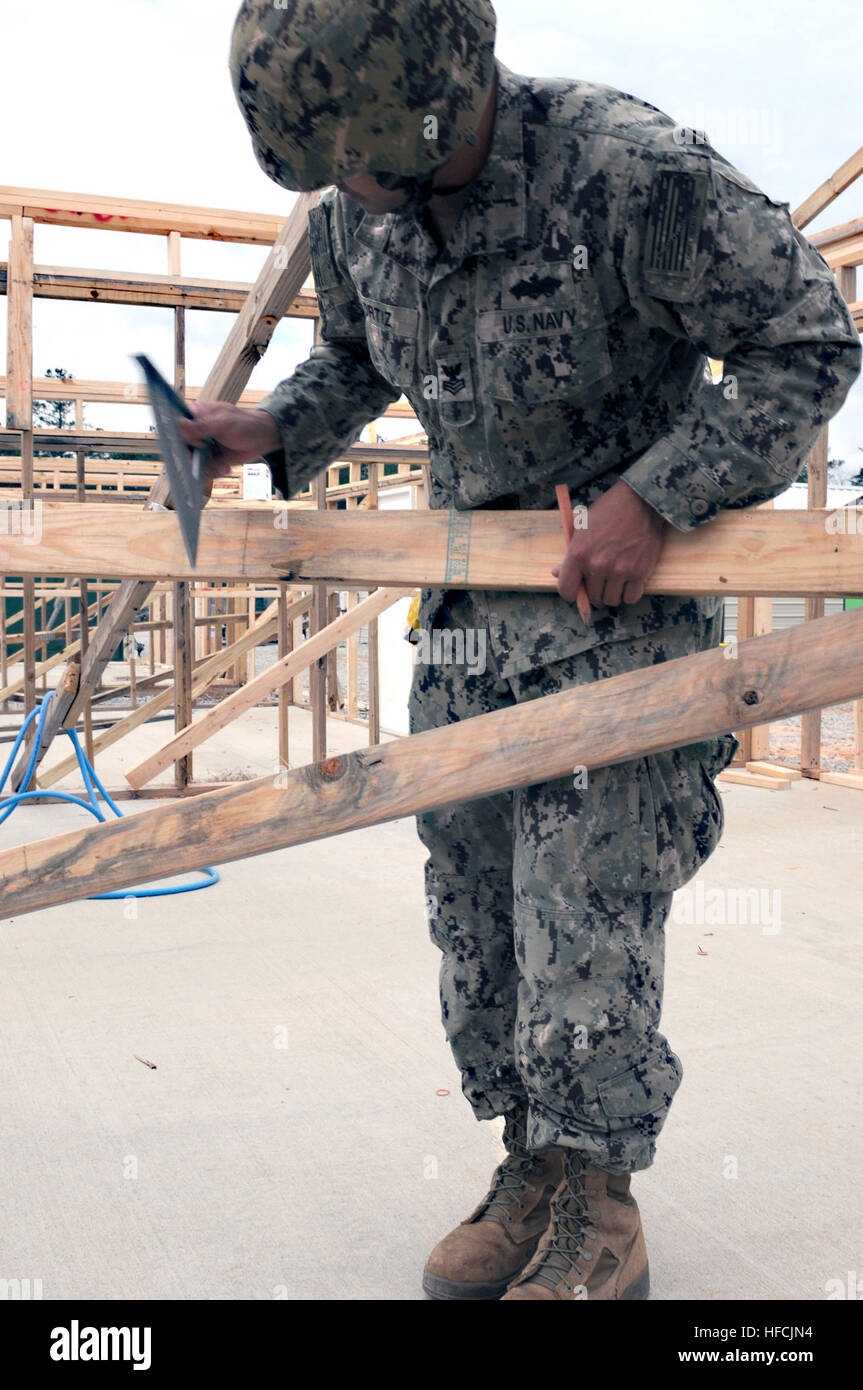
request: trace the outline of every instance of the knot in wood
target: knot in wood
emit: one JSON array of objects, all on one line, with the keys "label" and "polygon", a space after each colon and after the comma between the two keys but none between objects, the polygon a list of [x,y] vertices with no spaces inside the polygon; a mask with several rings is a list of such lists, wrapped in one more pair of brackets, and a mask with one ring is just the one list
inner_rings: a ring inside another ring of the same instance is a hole
[{"label": "knot in wood", "polygon": [[749,705],[754,705],[758,703],[760,698],[759,693],[753,689],[748,689],[743,692],[742,696],[743,702]]}]

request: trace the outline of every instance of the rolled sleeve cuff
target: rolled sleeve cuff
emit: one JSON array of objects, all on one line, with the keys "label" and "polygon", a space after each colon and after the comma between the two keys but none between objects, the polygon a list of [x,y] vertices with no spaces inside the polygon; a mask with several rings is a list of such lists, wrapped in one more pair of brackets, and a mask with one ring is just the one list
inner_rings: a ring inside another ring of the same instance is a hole
[{"label": "rolled sleeve cuff", "polygon": [[620,476],[627,485],[677,530],[687,532],[711,519],[729,505],[729,498],[725,489],[697,464],[669,441],[663,440],[654,445]]},{"label": "rolled sleeve cuff", "polygon": [[[281,494],[284,500],[288,500],[287,462],[283,445],[273,451],[262,456],[270,469],[273,487]],[[261,410],[265,410],[275,421],[282,434],[282,423],[279,415],[278,398],[272,394],[259,403],[255,408]]]}]

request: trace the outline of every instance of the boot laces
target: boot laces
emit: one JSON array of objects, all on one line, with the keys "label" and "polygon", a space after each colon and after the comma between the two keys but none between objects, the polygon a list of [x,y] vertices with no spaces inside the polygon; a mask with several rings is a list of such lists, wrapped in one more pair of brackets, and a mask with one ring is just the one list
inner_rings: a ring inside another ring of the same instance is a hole
[{"label": "boot laces", "polygon": [[552,1289],[574,1268],[578,1255],[582,1252],[584,1236],[589,1227],[587,1195],[584,1179],[584,1163],[577,1154],[569,1152],[566,1159],[564,1184],[559,1190],[553,1202],[551,1227],[547,1245],[542,1254],[538,1268],[528,1276],[530,1282],[535,1282]]},{"label": "boot laces", "polygon": [[528,1181],[536,1161],[536,1156],[531,1155],[523,1156],[509,1155],[500,1166],[497,1172],[494,1185],[488,1197],[482,1216],[486,1217],[496,1208],[504,1213],[508,1220],[512,1221],[512,1213],[510,1209],[514,1203],[521,1210],[525,1205],[523,1197],[526,1192],[537,1192],[537,1187]]},{"label": "boot laces", "polygon": [[504,1131],[504,1142],[509,1154],[498,1169],[493,1186],[489,1193],[480,1219],[484,1219],[495,1209],[503,1214],[509,1222],[513,1220],[511,1208],[514,1204],[520,1211],[525,1205],[523,1198],[528,1191],[534,1193],[538,1190],[529,1180],[536,1164],[540,1159],[540,1153],[527,1149],[526,1110],[521,1108],[507,1114]]}]

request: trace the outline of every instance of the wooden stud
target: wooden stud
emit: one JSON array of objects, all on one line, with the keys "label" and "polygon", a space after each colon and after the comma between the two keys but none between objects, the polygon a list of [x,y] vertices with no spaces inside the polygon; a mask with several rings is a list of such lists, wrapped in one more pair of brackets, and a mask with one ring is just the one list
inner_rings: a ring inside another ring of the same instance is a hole
[{"label": "wooden stud", "polygon": [[0,915],[12,916],[168,875],[258,854],[570,774],[573,767],[594,768],[697,742],[735,729],[858,697],[863,685],[863,616],[848,612],[750,640],[731,663],[718,648],[551,695],[291,771],[278,778],[267,777],[0,853]]},{"label": "wooden stud", "polygon": [[[821,509],[826,506],[828,465],[828,431],[826,427],[821,432],[809,456],[808,465],[807,505],[810,510]],[[805,712],[801,721],[801,770],[804,776],[818,779],[821,761],[821,711],[817,709]],[[804,607],[806,621],[816,620],[824,616],[825,607],[824,598],[813,590],[811,596],[806,597]]]},{"label": "wooden stud", "polygon": [[[238,646],[245,643],[266,641],[276,630],[277,617],[274,604],[270,606],[257,622],[252,632],[244,635],[238,643],[219,650],[196,668],[193,674],[192,698],[193,702],[208,689],[218,675],[229,667],[236,656]],[[116,743],[127,734],[174,703],[173,669],[165,673],[171,677],[172,685],[148,702],[115,723],[97,738],[95,748],[97,752]],[[74,768],[76,760],[73,756],[49,768],[39,777],[37,785],[42,788],[48,788]],[[308,598],[302,596],[289,605],[288,612],[289,619],[308,605]]]},{"label": "wooden stud", "polygon": [[801,230],[837,198],[863,171],[863,147],[861,147],[833,174],[798,207],[792,215],[792,219],[797,227]]},{"label": "wooden stud", "polygon": [[277,690],[300,670],[315,667],[331,648],[348,634],[403,597],[402,590],[380,589],[354,609],[312,635],[291,654],[271,665],[247,685],[238,689],[193,722],[189,719],[171,740],[124,773],[131,786],[142,787],[178,758],[200,745],[266,696]]},{"label": "wooden stud", "polygon": [[[175,728],[179,731],[191,723],[192,713],[191,665],[192,658],[191,645],[191,626],[189,620],[189,592],[187,583],[179,583],[174,586],[174,638],[175,660]],[[192,781],[192,757],[190,749],[175,759],[175,784],[179,789],[186,786]]]}]

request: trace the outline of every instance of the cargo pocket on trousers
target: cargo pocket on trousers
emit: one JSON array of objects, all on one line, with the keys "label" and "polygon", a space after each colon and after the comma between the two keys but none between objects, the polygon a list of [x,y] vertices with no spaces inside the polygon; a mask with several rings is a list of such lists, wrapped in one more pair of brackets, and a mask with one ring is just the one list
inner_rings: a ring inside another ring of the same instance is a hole
[{"label": "cargo pocket on trousers", "polygon": [[597,1093],[600,1104],[607,1119],[634,1118],[653,1113],[663,1113],[668,1107],[682,1080],[683,1069],[678,1057],[668,1049],[658,1047],[641,1062],[597,1085]]},{"label": "cargo pocket on trousers", "polygon": [[674,892],[690,880],[716,849],[724,829],[724,808],[710,772],[702,759],[706,752],[702,744],[644,758],[644,776],[641,792],[641,816],[644,851],[642,882],[644,892]]},{"label": "cargo pocket on trousers", "polygon": [[694,745],[692,750],[680,749],[590,771],[580,814],[578,866],[598,890],[605,894],[673,892],[690,880],[718,845],[724,825],[723,805],[700,755],[705,753],[704,745]]}]

